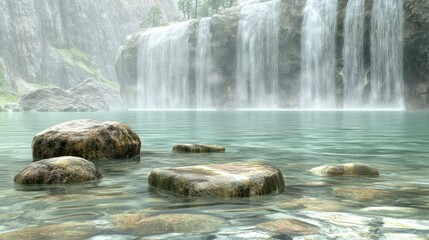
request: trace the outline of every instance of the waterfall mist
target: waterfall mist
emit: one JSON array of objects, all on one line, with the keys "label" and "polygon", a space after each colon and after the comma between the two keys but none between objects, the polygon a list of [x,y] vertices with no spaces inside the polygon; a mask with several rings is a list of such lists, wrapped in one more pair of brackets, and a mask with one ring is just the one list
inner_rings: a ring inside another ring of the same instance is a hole
[{"label": "waterfall mist", "polygon": [[366,83],[364,65],[364,33],[365,11],[365,0],[355,0],[351,1],[348,1],[346,9],[346,14],[344,26],[344,45],[343,49],[344,69],[344,80],[343,84],[344,88],[343,97],[343,104],[344,108],[364,108],[365,106],[364,92]]},{"label": "waterfall mist", "polygon": [[273,0],[273,1],[249,4],[241,9],[241,13],[237,38],[237,61],[236,84],[236,107],[243,108],[276,108],[278,104],[278,51],[278,37],[279,25],[278,16],[279,0]]},{"label": "waterfall mist", "polygon": [[143,34],[140,39],[137,68],[138,74],[137,95],[138,107],[145,109],[162,109],[189,108],[191,97],[189,81],[189,21],[174,24],[169,26],[150,29]]},{"label": "waterfall mist", "polygon": [[403,12],[403,0],[374,0],[371,24],[371,104],[373,108],[404,108],[404,99],[403,94],[404,90],[403,69],[403,23],[404,19]]},{"label": "waterfall mist", "polygon": [[301,52],[301,108],[313,108],[317,109],[328,108],[336,108],[335,62],[335,44],[337,9],[337,0],[307,0],[304,10],[304,17],[302,29]]},{"label": "waterfall mist", "polygon": [[212,96],[213,86],[211,77],[212,73],[211,50],[211,35],[210,30],[211,22],[211,18],[202,18],[199,23],[197,34],[197,41],[196,64],[196,104],[197,108],[212,108]]}]

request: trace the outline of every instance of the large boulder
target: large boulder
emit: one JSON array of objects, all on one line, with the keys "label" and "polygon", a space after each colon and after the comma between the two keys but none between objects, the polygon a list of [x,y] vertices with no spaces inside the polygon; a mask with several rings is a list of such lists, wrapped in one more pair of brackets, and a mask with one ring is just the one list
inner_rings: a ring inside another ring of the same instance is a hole
[{"label": "large boulder", "polygon": [[189,166],[190,167],[162,168],[154,169],[149,176],[149,185],[158,191],[164,191],[174,193],[180,196],[203,197],[243,197],[258,196],[268,194],[276,194],[284,191],[284,180],[281,171],[277,168],[270,165],[254,163],[235,162],[235,163]]},{"label": "large boulder", "polygon": [[117,122],[100,121],[85,119],[80,119],[59,124],[45,130],[37,134],[34,138],[32,144],[33,157],[34,161],[42,159],[63,156],[78,156],[89,160],[100,159],[120,159],[138,157],[140,156],[141,141],[137,134],[131,128],[125,124]]},{"label": "large boulder", "polygon": [[178,144],[173,146],[172,151],[175,152],[194,153],[213,152],[224,152],[225,150],[225,148],[221,146],[216,145],[200,144]]},{"label": "large boulder", "polygon": [[214,216],[201,214],[173,214],[151,215],[136,213],[138,214],[125,214],[115,215],[113,218],[117,228],[128,233],[132,232],[139,235],[162,234],[175,232],[176,233],[200,233],[213,232],[219,229],[220,227],[228,225],[227,221],[222,218]]},{"label": "large boulder", "polygon": [[101,178],[101,174],[93,163],[82,158],[66,156],[64,157],[60,157],[47,159],[32,163],[32,164],[25,168],[14,177],[14,182],[18,184],[55,184],[59,183],[63,184],[80,182],[92,180],[96,180]]},{"label": "large boulder", "polygon": [[106,85],[92,78],[88,78],[78,85],[68,90],[70,94],[83,100],[96,109],[99,110],[109,111],[110,110],[119,110],[123,109],[123,102],[118,92],[114,91],[112,87]]},{"label": "large boulder", "polygon": [[86,102],[76,97],[64,90],[55,86],[54,88],[45,88],[36,90],[23,95],[19,98],[18,104],[21,109],[25,111],[50,112],[79,112],[96,111],[96,109]]},{"label": "large boulder", "polygon": [[328,164],[317,167],[314,168],[310,170],[313,174],[323,176],[378,176],[379,174],[378,170],[376,168],[366,164],[356,163],[347,163],[345,164],[340,164],[334,165]]}]

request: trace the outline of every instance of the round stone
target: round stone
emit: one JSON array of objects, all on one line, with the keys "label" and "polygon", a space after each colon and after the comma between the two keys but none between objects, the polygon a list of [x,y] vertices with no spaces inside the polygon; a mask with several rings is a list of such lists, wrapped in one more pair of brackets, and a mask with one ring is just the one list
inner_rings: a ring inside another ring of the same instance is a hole
[{"label": "round stone", "polygon": [[178,145],[174,145],[172,151],[175,152],[192,153],[196,153],[215,152],[224,152],[225,150],[225,148],[221,146],[216,145],[200,144],[176,144]]},{"label": "round stone", "polygon": [[66,156],[67,157],[62,157],[47,159],[35,162],[34,162],[17,174],[14,178],[14,183],[27,185],[34,184],[59,184],[74,183],[92,180],[96,180],[101,178],[101,174],[93,163],[82,158]]},{"label": "round stone", "polygon": [[181,196],[204,197],[243,197],[258,196],[268,194],[276,194],[284,191],[284,180],[281,171],[277,168],[270,165],[254,163],[235,162],[235,163],[190,166],[188,167],[164,168],[154,169],[149,176],[149,184],[157,191],[174,193]]},{"label": "round stone", "polygon": [[34,137],[32,145],[33,155],[33,160],[36,161],[42,159],[64,156],[75,156],[84,158],[88,160],[103,159],[120,159],[138,157],[140,156],[141,141],[137,134],[131,128],[125,124],[117,122],[112,122],[82,119],[66,122],[47,129],[39,133]]},{"label": "round stone", "polygon": [[378,176],[379,174],[378,170],[376,168],[366,164],[356,163],[345,163],[347,164],[343,164],[333,165],[329,164],[316,167],[310,170],[313,174],[323,176]]}]

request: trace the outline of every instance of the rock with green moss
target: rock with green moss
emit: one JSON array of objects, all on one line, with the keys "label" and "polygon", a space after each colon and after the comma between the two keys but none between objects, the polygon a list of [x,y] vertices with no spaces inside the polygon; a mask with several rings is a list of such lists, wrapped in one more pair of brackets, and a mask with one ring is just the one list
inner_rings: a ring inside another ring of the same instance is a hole
[{"label": "rock with green moss", "polygon": [[136,213],[138,214],[125,214],[115,215],[113,219],[118,230],[123,231],[127,233],[131,232],[138,235],[162,234],[169,233],[204,233],[217,231],[220,227],[228,225],[227,221],[222,218],[214,216],[201,214],[173,214],[151,215]]},{"label": "rock with green moss", "polygon": [[75,183],[93,180],[97,180],[101,178],[101,174],[93,163],[82,158],[76,157],[66,156],[64,157],[60,157],[47,159],[35,162],[25,168],[14,177],[14,182],[18,184],[28,185],[33,184],[60,184]]},{"label": "rock with green moss", "polygon": [[225,148],[221,146],[216,145],[202,144],[177,144],[173,146],[172,151],[174,152],[191,153],[195,153],[214,152],[224,152],[225,150]]},{"label": "rock with green moss", "polygon": [[310,170],[313,174],[317,175],[326,176],[378,176],[379,172],[376,168],[366,164],[356,163],[345,163],[347,164],[343,164],[333,165],[329,164],[316,167]]},{"label": "rock with green moss", "polygon": [[35,161],[48,158],[63,156],[75,156],[84,158],[89,160],[102,159],[121,159],[139,157],[140,155],[141,142],[139,136],[127,125],[122,123],[116,122],[101,121],[85,119],[81,119],[58,124],[39,133],[34,137],[32,145],[33,157]]},{"label": "rock with green moss", "polygon": [[270,165],[255,163],[235,162],[235,163],[189,166],[190,167],[162,168],[154,169],[150,174],[148,180],[150,185],[154,191],[169,192],[180,196],[203,197],[247,197],[281,193],[284,191],[284,180],[281,171],[277,168]]}]

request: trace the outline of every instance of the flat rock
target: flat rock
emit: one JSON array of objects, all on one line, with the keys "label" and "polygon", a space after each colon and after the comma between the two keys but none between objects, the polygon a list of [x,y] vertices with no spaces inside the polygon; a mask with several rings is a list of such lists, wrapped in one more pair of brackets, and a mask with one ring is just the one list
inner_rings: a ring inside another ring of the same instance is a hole
[{"label": "flat rock", "polygon": [[376,168],[366,164],[356,163],[347,163],[345,164],[338,164],[336,165],[328,164],[317,167],[314,168],[310,170],[313,174],[323,176],[378,176],[379,174],[378,170]]},{"label": "flat rock", "polygon": [[174,152],[193,153],[216,152],[224,152],[225,150],[225,148],[221,146],[216,145],[198,144],[176,144],[178,145],[174,145],[172,151]]},{"label": "flat rock", "polygon": [[82,158],[66,156],[67,157],[60,157],[42,160],[37,162],[34,162],[24,169],[14,177],[14,182],[18,184],[58,184],[73,183],[101,179],[101,174],[93,163]]},{"label": "flat rock", "polygon": [[149,184],[157,190],[171,192],[181,196],[204,197],[243,197],[258,196],[268,194],[276,194],[284,191],[284,181],[282,173],[278,168],[265,164],[238,162],[233,163],[190,166],[189,167],[163,168],[154,169],[149,176]]},{"label": "flat rock", "polygon": [[101,159],[120,159],[131,158],[140,156],[141,141],[137,134],[131,128],[125,124],[117,122],[107,122],[85,119],[66,122],[49,128],[39,133],[34,137],[32,145],[33,155],[33,161],[49,158],[63,156],[75,156],[84,158],[88,160]]},{"label": "flat rock", "polygon": [[220,227],[228,225],[227,221],[222,218],[210,215],[200,214],[171,214],[151,215],[136,213],[138,214],[122,214],[113,216],[113,219],[118,230],[132,233],[140,235],[158,234],[173,233],[171,232],[180,233],[204,233],[217,231]]},{"label": "flat rock", "polygon": [[264,229],[268,231],[282,234],[297,235],[307,235],[318,234],[320,230],[319,227],[316,226],[309,223],[294,219],[282,218],[284,219],[279,219],[272,221],[267,222],[258,224],[254,227]]}]

